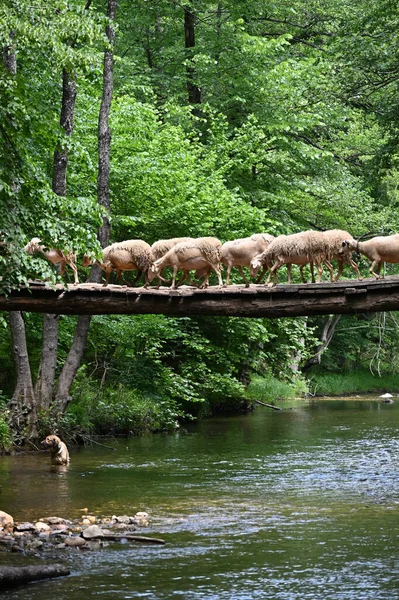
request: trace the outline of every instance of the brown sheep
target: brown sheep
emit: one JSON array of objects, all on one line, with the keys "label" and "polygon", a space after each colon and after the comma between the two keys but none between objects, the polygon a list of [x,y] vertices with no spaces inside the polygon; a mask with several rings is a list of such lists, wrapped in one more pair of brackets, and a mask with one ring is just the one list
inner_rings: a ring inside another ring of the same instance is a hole
[{"label": "brown sheep", "polygon": [[51,248],[48,249],[40,243],[42,241],[38,238],[32,238],[28,244],[24,247],[24,251],[32,255],[36,254],[43,257],[54,265],[59,265],[60,268],[59,273],[60,276],[64,275],[66,265],[70,266],[74,273],[74,285],[77,285],[79,282],[77,268],[74,261],[76,261],[76,255],[71,250],[66,254],[60,250]]},{"label": "brown sheep", "polygon": [[[250,267],[251,260],[256,256],[264,251],[274,239],[272,235],[261,233],[263,234],[255,234],[249,237],[237,239],[232,241],[225,242],[222,247],[221,254],[222,263],[227,267],[226,281],[225,285],[228,286],[232,267],[236,265],[245,283],[248,288],[249,283],[242,269],[243,266]],[[267,267],[264,267],[261,274],[258,279],[260,280],[266,270]]]},{"label": "brown sheep", "polygon": [[88,266],[95,263],[106,272],[106,280],[103,287],[108,285],[110,276],[113,270],[117,271],[118,280],[120,280],[122,271],[128,271],[137,270],[137,275],[132,284],[133,285],[137,282],[144,271],[145,277],[145,282],[144,287],[148,287],[148,272],[153,260],[153,255],[150,246],[145,241],[133,239],[121,242],[117,242],[107,247],[103,251],[103,256],[101,261],[91,259],[85,254],[83,261],[83,266]]},{"label": "brown sheep", "polygon": [[174,246],[161,258],[153,262],[149,272],[148,279],[150,281],[159,276],[163,269],[168,266],[173,267],[173,275],[171,289],[176,289],[176,279],[177,271],[181,270],[185,271],[184,276],[191,270],[202,271],[204,268],[205,280],[202,287],[207,287],[209,282],[209,276],[210,270],[214,270],[217,274],[220,287],[223,285],[220,271],[221,251],[221,242],[215,238],[211,237],[203,237],[179,243]]},{"label": "brown sheep", "polygon": [[[380,279],[380,272],[383,262],[392,263],[394,264],[399,263],[399,234],[395,234],[388,236],[376,236],[367,241],[359,242],[353,239],[345,239],[342,243],[342,248],[344,252],[346,248],[350,252],[355,251],[364,255],[372,262],[369,271],[376,279]],[[376,271],[374,270],[376,266]]]}]

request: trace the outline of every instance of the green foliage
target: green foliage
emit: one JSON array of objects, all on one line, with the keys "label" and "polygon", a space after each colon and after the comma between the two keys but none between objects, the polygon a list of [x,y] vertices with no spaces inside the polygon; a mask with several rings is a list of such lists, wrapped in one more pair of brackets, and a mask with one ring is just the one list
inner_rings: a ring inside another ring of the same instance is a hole
[{"label": "green foliage", "polygon": [[0,415],[0,453],[9,451],[12,446],[12,437],[10,429],[8,424],[6,418]]},{"label": "green foliage", "polygon": [[363,370],[359,370],[348,373],[342,373],[326,374],[316,373],[309,378],[309,387],[312,395],[319,395],[336,396],[372,393],[399,392],[399,374],[388,374],[381,377]]},{"label": "green foliage", "polygon": [[257,376],[253,377],[247,389],[247,396],[249,400],[260,400],[267,403],[271,403],[276,401],[293,399],[301,397],[307,394],[308,390],[306,383],[299,375],[292,381],[283,381],[271,375],[265,377]]}]

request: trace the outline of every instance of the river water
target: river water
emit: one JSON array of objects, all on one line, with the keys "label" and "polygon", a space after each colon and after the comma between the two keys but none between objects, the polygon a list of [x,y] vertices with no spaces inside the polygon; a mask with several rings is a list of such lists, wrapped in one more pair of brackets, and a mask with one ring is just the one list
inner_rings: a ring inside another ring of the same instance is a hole
[{"label": "river water", "polygon": [[[24,600],[139,599],[155,600],[171,598],[237,600],[263,599],[278,600],[393,600],[399,599],[399,401],[386,405],[375,399],[310,401],[278,412],[259,406],[253,414],[206,420],[190,425],[187,431],[171,435],[153,435],[125,440],[106,440],[113,450],[95,446],[71,450],[71,465],[66,473],[51,472],[48,454],[0,458],[0,507],[21,521],[56,515],[74,520],[84,506],[96,516],[133,515],[142,509],[150,514],[151,526],[137,533],[165,538],[167,545],[113,544],[99,551],[85,552],[73,549],[62,551],[56,558],[69,565],[72,575],[66,578],[42,582],[4,593],[7,598]],[[26,564],[26,557],[1,553],[2,564]],[[44,560],[54,562],[53,555]]]}]

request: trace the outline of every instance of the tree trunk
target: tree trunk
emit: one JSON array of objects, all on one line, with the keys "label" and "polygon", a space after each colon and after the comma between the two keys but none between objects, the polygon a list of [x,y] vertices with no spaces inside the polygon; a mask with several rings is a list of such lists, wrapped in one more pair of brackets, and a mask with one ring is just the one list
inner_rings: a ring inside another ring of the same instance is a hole
[{"label": "tree trunk", "polygon": [[[98,135],[98,203],[105,208],[107,214],[103,218],[103,225],[99,228],[98,237],[103,248],[109,244],[110,226],[108,216],[110,208],[109,180],[111,135],[109,124],[109,117],[113,91],[113,49],[115,41],[115,33],[113,27],[109,25],[105,30],[110,44],[104,53],[103,95],[99,114]],[[64,414],[71,400],[70,390],[83,356],[90,327],[91,315],[79,316],[73,342],[68,356],[58,380],[55,396],[55,409],[58,414]],[[111,22],[115,20],[117,0],[108,0],[108,8],[107,15]],[[89,280],[91,282],[101,282],[101,269],[93,267]]]},{"label": "tree trunk", "polygon": [[[60,123],[66,134],[69,138],[72,133],[74,125],[74,114],[76,99],[76,75],[70,75],[64,68],[63,73],[63,90]],[[66,196],[67,188],[67,178],[66,178],[68,159],[67,151],[64,145],[60,144],[56,149],[54,155],[52,189],[59,196]]]},{"label": "tree trunk", "polygon": [[59,315],[46,313],[43,319],[43,327],[42,350],[40,364],[37,378],[35,386],[35,393],[37,401],[37,410],[49,411],[53,396],[54,383],[55,379],[57,361],[58,335]]},{"label": "tree trunk", "polygon": [[17,67],[16,56],[15,51],[13,45],[13,38],[15,37],[15,33],[13,30],[10,34],[10,44],[3,48],[3,62],[8,72],[12,75],[16,75],[17,71]]},{"label": "tree trunk", "polygon": [[16,381],[13,395],[9,403],[10,415],[10,425],[14,431],[28,438],[33,438],[37,437],[37,430],[36,426],[37,416],[36,399],[33,387],[31,371],[29,361],[26,340],[25,323],[21,312],[14,311],[10,313],[10,321],[12,340],[13,355],[16,372]]},{"label": "tree trunk", "polygon": [[16,586],[34,581],[51,578],[69,575],[70,571],[67,567],[58,564],[48,565],[39,564],[41,565],[15,566],[4,566],[0,567],[0,588],[7,588]]},{"label": "tree trunk", "polygon": [[195,26],[196,16],[192,9],[188,6],[184,6],[184,21],[185,43],[187,63],[186,68],[188,99],[190,104],[199,105],[202,101],[202,95],[201,90],[195,83],[195,70],[192,61],[193,53],[191,49],[195,47]]},{"label": "tree trunk", "polygon": [[337,314],[335,315],[330,315],[324,324],[322,334],[320,339],[320,343],[317,347],[317,351],[313,356],[309,358],[303,368],[303,370],[306,370],[317,364],[321,364],[321,357],[323,353],[327,348],[330,343],[335,332],[336,327],[342,315]]},{"label": "tree trunk", "polygon": [[74,380],[82,359],[88,335],[91,319],[91,315],[85,315],[79,317],[75,330],[74,339],[58,380],[55,394],[54,407],[54,413],[60,415],[64,414],[71,400],[70,389]]}]

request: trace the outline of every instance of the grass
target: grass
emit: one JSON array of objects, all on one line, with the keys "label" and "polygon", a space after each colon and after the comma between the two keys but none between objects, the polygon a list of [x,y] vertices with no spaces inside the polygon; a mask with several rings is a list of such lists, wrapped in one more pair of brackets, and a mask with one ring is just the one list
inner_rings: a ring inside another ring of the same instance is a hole
[{"label": "grass", "polygon": [[363,394],[373,392],[383,393],[388,392],[399,392],[399,375],[385,375],[381,377],[375,376],[368,371],[356,371],[358,372],[346,373],[316,374],[312,375],[309,381],[309,387],[312,393],[318,395],[338,396],[356,394]]},{"label": "grass", "polygon": [[272,376],[263,377],[255,376],[252,379],[247,389],[247,396],[249,400],[259,400],[268,403],[274,402],[280,400],[292,400],[300,397],[308,392],[306,385],[303,380],[299,379],[295,383],[283,382]]}]

